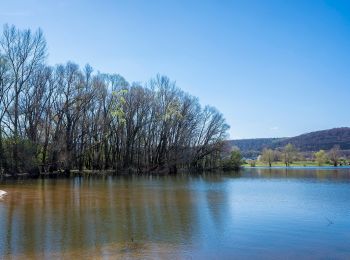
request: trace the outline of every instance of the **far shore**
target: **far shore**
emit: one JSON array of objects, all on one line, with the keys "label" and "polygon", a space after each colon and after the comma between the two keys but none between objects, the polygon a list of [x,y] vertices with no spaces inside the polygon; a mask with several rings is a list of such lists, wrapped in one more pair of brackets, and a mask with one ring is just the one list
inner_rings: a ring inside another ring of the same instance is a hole
[{"label": "far shore", "polygon": [[267,165],[258,165],[254,166],[246,165],[241,166],[244,168],[262,168],[266,169],[270,168],[275,169],[279,169],[283,168],[288,169],[309,169],[307,168],[314,169],[350,169],[350,166],[348,165],[341,166],[325,165],[321,166],[313,165],[293,165],[289,166],[281,165],[272,165],[271,167]]}]

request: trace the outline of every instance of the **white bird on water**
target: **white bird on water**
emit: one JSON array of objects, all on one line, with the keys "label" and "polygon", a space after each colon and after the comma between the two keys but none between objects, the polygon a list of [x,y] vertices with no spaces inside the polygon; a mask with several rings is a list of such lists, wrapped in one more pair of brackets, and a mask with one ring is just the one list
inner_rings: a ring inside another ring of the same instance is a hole
[{"label": "white bird on water", "polygon": [[7,194],[8,193],[2,190],[0,190],[0,198],[1,198]]}]

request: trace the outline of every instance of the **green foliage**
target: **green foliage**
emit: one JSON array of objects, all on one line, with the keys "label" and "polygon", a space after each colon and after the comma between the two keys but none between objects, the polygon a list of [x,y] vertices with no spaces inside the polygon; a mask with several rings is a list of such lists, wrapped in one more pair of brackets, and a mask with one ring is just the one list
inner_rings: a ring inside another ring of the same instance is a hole
[{"label": "green foliage", "polygon": [[276,158],[275,152],[271,149],[264,149],[261,156],[261,161],[262,161],[269,164],[270,168],[272,164],[272,162],[276,161],[275,160],[275,156]]},{"label": "green foliage", "polygon": [[242,156],[239,150],[233,150],[231,153],[230,158],[224,161],[223,165],[223,169],[226,170],[236,169],[240,168],[243,163],[242,158]]},{"label": "green foliage", "polygon": [[290,143],[288,143],[284,148],[282,152],[283,160],[286,166],[290,166],[291,163],[296,159],[297,159],[298,154],[296,148]]},{"label": "green foliage", "polygon": [[124,124],[126,120],[125,119],[125,113],[123,108],[126,103],[125,96],[128,92],[128,90],[126,89],[120,89],[122,90],[114,91],[112,93],[112,107],[111,114],[112,116],[117,118],[122,124]]},{"label": "green foliage", "polygon": [[181,105],[179,101],[177,100],[171,101],[165,112],[164,117],[163,115],[164,120],[168,120],[172,118],[179,119],[181,119],[182,115],[181,114]]},{"label": "green foliage", "polygon": [[317,162],[318,166],[321,166],[326,163],[328,159],[327,156],[326,152],[323,150],[321,150],[319,151],[314,154],[316,162]]}]

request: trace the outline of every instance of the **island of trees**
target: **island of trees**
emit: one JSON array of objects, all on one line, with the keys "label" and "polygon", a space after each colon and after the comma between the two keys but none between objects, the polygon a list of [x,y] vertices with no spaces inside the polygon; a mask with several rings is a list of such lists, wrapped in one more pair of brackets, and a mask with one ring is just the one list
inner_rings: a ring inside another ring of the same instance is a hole
[{"label": "island of trees", "polygon": [[224,118],[215,108],[208,106],[202,107],[196,98],[180,90],[175,83],[165,76],[158,75],[145,84],[130,83],[118,74],[95,73],[90,65],[81,68],[73,62],[52,66],[46,64],[47,51],[46,42],[42,31],[20,30],[12,26],[5,25],[0,40],[0,173],[14,176],[21,173],[37,174],[62,171],[68,173],[72,170],[102,170],[136,172],[165,172],[174,173],[183,168],[205,169],[218,167],[221,162],[221,152],[228,128]]}]

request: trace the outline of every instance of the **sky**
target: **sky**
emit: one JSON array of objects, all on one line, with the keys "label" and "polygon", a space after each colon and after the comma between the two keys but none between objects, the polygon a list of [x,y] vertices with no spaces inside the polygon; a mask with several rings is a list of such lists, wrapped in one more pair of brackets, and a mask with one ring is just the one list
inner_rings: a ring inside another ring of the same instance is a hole
[{"label": "sky", "polygon": [[120,74],[130,82],[145,82],[158,74],[166,75],[176,82],[179,87],[190,94],[199,98],[201,104],[214,106],[222,113],[230,126],[230,138],[287,137],[313,131],[350,125],[350,1],[294,0],[244,0],[240,1],[214,0],[183,1],[131,0],[120,1],[58,0],[10,0],[0,0],[0,26],[7,23],[22,29],[30,28],[34,30],[40,27],[43,31],[48,45],[48,63],[52,65],[73,61],[83,66],[88,62],[96,71]]}]

